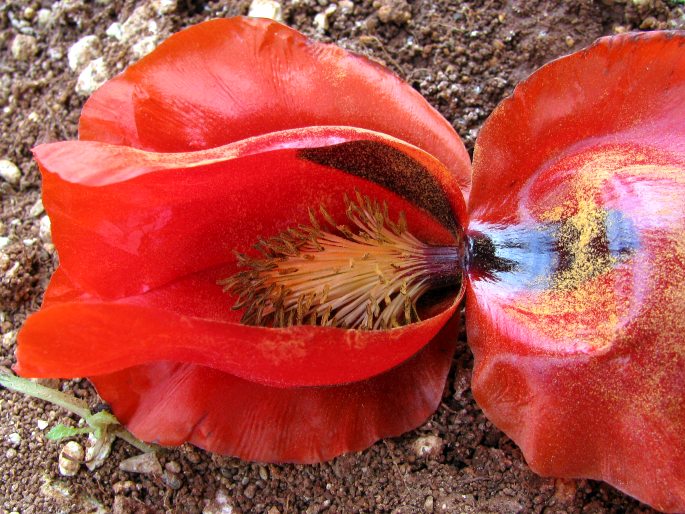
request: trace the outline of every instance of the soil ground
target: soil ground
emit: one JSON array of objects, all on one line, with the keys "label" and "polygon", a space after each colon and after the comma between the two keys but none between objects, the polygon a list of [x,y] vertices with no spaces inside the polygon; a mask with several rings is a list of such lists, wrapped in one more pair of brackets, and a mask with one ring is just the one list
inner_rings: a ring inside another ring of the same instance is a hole
[{"label": "soil ground", "polygon": [[[463,333],[441,407],[422,427],[399,438],[381,441],[365,451],[313,466],[252,464],[186,447],[168,451],[160,457],[164,475],[133,474],[118,470],[120,461],[138,452],[120,441],[103,467],[92,473],[83,469],[73,478],[60,477],[56,464],[60,445],[46,440],[42,422],[76,422],[58,409],[1,389],[0,395],[0,508],[4,512],[190,512],[340,513],[357,512],[480,512],[611,513],[652,511],[605,484],[587,480],[569,481],[538,477],[529,470],[516,446],[488,422],[473,400],[469,389],[471,358]],[[420,91],[454,126],[471,150],[480,126],[501,99],[511,92],[515,84],[543,63],[587,45],[600,36],[624,31],[685,27],[682,1],[640,0],[486,1],[324,0],[297,0],[283,5],[284,22],[318,39],[332,41],[386,64]],[[248,1],[153,0],[148,3],[120,0],[9,0],[0,4],[0,158],[12,161],[21,171],[16,182],[0,180],[2,207],[0,214],[0,327],[2,331],[0,366],[12,366],[16,331],[31,312],[38,309],[47,280],[58,262],[39,200],[40,179],[29,149],[37,143],[76,138],[78,114],[86,96],[75,91],[79,72],[68,65],[68,48],[85,35],[95,35],[100,43],[91,57],[101,56],[109,77],[119,72],[149,45],[184,27],[206,19],[248,13]],[[99,401],[86,380],[59,383],[62,389],[95,404]],[[415,454],[414,441],[427,434],[437,437],[437,451],[424,458]],[[120,42],[107,29],[119,21],[128,32]],[[314,17],[329,10],[327,28],[317,27]]]}]

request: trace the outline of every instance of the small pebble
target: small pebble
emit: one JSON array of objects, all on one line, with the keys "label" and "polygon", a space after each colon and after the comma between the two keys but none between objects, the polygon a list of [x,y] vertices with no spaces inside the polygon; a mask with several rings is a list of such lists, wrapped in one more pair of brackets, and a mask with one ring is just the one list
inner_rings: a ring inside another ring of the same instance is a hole
[{"label": "small pebble", "polygon": [[74,476],[78,471],[84,458],[85,454],[83,447],[77,441],[70,441],[63,446],[58,459],[58,466],[60,474],[64,476]]},{"label": "small pebble", "polygon": [[424,511],[427,513],[433,513],[434,509],[434,500],[433,496],[428,496],[425,501],[424,504]]},{"label": "small pebble", "polygon": [[197,452],[190,450],[185,453],[185,455],[186,459],[192,464],[198,464],[201,460],[200,456]]},{"label": "small pebble", "polygon": [[1,343],[3,348],[8,349],[12,347],[15,344],[17,331],[13,330],[11,330],[2,335]]},{"label": "small pebble", "polygon": [[121,25],[121,40],[123,43],[134,42],[147,35],[154,35],[159,32],[158,25],[154,19],[154,15],[152,11],[151,4],[146,2],[135,9],[131,14]]},{"label": "small pebble", "polygon": [[281,22],[283,21],[282,14],[282,7],[279,1],[273,0],[253,0],[250,5],[248,13],[248,16],[253,17],[270,19]]},{"label": "small pebble", "polygon": [[567,47],[571,48],[575,45],[575,41],[573,37],[569,36],[566,36],[565,41]]},{"label": "small pebble", "polygon": [[562,504],[569,505],[574,501],[578,488],[578,484],[576,480],[566,479],[555,479],[555,487],[554,498]]},{"label": "small pebble", "polygon": [[393,11],[392,7],[388,5],[383,5],[378,9],[377,14],[380,21],[385,24],[390,22]]},{"label": "small pebble", "polygon": [[35,37],[23,34],[19,34],[13,39],[11,46],[11,53],[15,60],[20,61],[26,61],[35,56],[38,51],[37,41]]},{"label": "small pebble", "polygon": [[44,207],[42,201],[43,200],[39,198],[32,206],[29,211],[29,215],[34,218],[39,216],[44,213]]},{"label": "small pebble", "polygon": [[259,466],[259,475],[262,480],[267,481],[269,476],[268,475],[267,469],[263,466]]},{"label": "small pebble", "polygon": [[131,46],[131,52],[135,59],[139,59],[143,57],[151,52],[155,49],[157,42],[157,38],[154,34],[150,36],[147,36],[141,39]]},{"label": "small pebble", "polygon": [[116,437],[108,431],[103,431],[101,438],[97,439],[93,433],[89,434],[86,446],[85,461],[86,465],[91,472],[102,466],[111,452],[111,447]]},{"label": "small pebble", "polygon": [[52,18],[52,14],[50,10],[48,9],[43,8],[38,10],[37,14],[37,18],[36,20],[39,26],[45,26],[50,22]]},{"label": "small pebble", "polygon": [[444,446],[444,441],[439,437],[432,435],[418,437],[411,446],[418,457],[436,457],[441,453]]},{"label": "small pebble", "polygon": [[1,249],[7,246],[10,242],[10,237],[4,236],[0,236],[0,249]]},{"label": "small pebble", "polygon": [[180,464],[176,461],[170,461],[165,464],[165,469],[173,473],[180,473],[181,469],[181,468]]},{"label": "small pebble", "polygon": [[134,490],[136,487],[134,482],[129,480],[120,481],[113,484],[113,489],[115,494],[118,494],[128,492]]},{"label": "small pebble", "polygon": [[13,448],[11,448],[7,450],[5,455],[6,459],[12,459],[16,457],[17,455],[17,450]]},{"label": "small pebble", "polygon": [[37,428],[42,431],[46,429],[48,425],[48,422],[44,420],[40,419],[36,421]]},{"label": "small pebble", "polygon": [[314,24],[317,29],[322,32],[329,29],[329,18],[332,14],[336,12],[337,8],[336,4],[332,4],[327,7],[325,11],[317,14],[314,19]]},{"label": "small pebble", "polygon": [[19,446],[21,442],[22,439],[19,433],[15,432],[11,433],[7,436],[7,438],[8,442],[13,446]]},{"label": "small pebble", "polygon": [[164,471],[162,475],[162,479],[165,484],[170,488],[174,490],[180,489],[182,485],[182,481],[178,474],[168,471]]},{"label": "small pebble", "polygon": [[643,30],[647,30],[656,29],[658,25],[658,22],[656,18],[652,16],[649,16],[642,21],[639,28]]},{"label": "small pebble", "polygon": [[48,215],[41,216],[39,227],[39,236],[41,240],[47,243],[51,243],[51,223],[50,219]]},{"label": "small pebble", "polygon": [[99,56],[100,52],[100,42],[97,36],[91,35],[87,35],[80,39],[70,47],[67,54],[69,67],[72,71],[76,72],[81,70],[90,62]]},{"label": "small pebble", "polygon": [[13,185],[18,185],[21,178],[21,173],[18,167],[13,162],[9,160],[4,159],[0,161],[0,177],[7,182]]},{"label": "small pebble", "polygon": [[75,91],[82,96],[88,96],[106,82],[108,78],[108,71],[102,56],[89,62],[81,72],[77,80]]},{"label": "small pebble", "polygon": [[215,499],[206,504],[201,514],[234,514],[235,510],[226,491],[219,489],[216,494]]},{"label": "small pebble", "polygon": [[155,453],[144,453],[139,455],[126,459],[120,463],[119,468],[122,471],[144,474],[151,474],[162,475],[162,468]]},{"label": "small pebble", "polygon": [[123,38],[123,33],[122,24],[117,22],[113,22],[115,23],[110,24],[106,31],[106,35],[120,42]]},{"label": "small pebble", "polygon": [[253,499],[256,492],[256,486],[253,484],[249,484],[245,489],[243,494],[249,499]]},{"label": "small pebble", "polygon": [[155,0],[153,3],[153,7],[157,14],[160,15],[170,14],[176,11],[177,7],[177,0]]},{"label": "small pebble", "polygon": [[341,12],[345,13],[352,12],[354,8],[354,3],[350,0],[340,0],[338,3],[338,7],[340,8]]}]

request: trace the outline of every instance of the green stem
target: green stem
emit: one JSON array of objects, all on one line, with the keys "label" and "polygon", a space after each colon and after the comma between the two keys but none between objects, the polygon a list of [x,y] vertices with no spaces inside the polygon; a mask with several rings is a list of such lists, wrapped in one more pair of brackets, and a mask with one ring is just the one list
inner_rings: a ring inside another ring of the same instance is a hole
[{"label": "green stem", "polygon": [[10,390],[22,393],[52,403],[65,409],[85,419],[92,415],[87,406],[86,402],[71,396],[20,377],[4,373],[0,373],[0,384]]},{"label": "green stem", "polygon": [[[108,413],[108,417],[111,417],[112,421],[108,423],[107,418],[102,419],[102,413],[93,415],[84,401],[50,388],[0,370],[0,384],[10,390],[17,392],[52,403],[83,418],[90,427],[97,429],[104,429],[104,426],[119,425],[111,429],[115,435],[145,453],[156,451],[156,448],[139,440],[119,424],[115,417]],[[84,429],[84,433],[90,430]]]},{"label": "green stem", "polygon": [[120,428],[114,432],[116,436],[120,438],[141,451],[145,453],[149,453],[154,452],[158,449],[153,446],[149,445],[141,441],[134,436],[128,431],[122,428]]}]

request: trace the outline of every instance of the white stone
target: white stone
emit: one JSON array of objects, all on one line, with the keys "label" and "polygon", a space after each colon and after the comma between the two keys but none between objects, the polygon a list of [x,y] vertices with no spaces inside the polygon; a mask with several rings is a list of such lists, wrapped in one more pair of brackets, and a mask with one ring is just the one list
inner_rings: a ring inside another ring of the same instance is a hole
[{"label": "white stone", "polygon": [[88,469],[92,471],[102,466],[104,462],[111,452],[111,446],[115,439],[114,435],[105,430],[104,430],[101,438],[97,439],[93,433],[89,434],[86,446],[85,459],[85,463]]},{"label": "white stone", "polygon": [[106,82],[108,78],[108,71],[102,56],[90,62],[81,72],[78,78],[75,89],[78,94],[84,96],[88,96]]},{"label": "white stone", "polygon": [[36,13],[35,9],[33,7],[29,6],[23,10],[22,14],[23,18],[30,21],[31,20],[35,17]]},{"label": "white stone", "polygon": [[327,7],[325,11],[317,14],[314,19],[314,24],[317,30],[321,32],[327,31],[329,27],[329,17],[337,10],[337,6],[334,4],[332,4]]},{"label": "white stone", "polygon": [[7,349],[11,348],[14,344],[16,340],[16,336],[17,332],[13,330],[12,330],[2,335],[1,344],[3,348]]},{"label": "white stone", "polygon": [[48,422],[44,420],[40,419],[36,421],[37,427],[37,428],[42,431],[46,429],[48,425]]},{"label": "white stone", "polygon": [[281,22],[283,21],[282,12],[282,7],[279,1],[271,0],[253,0],[250,5],[248,13],[248,16],[253,17],[270,19]]},{"label": "white stone", "polygon": [[136,8],[130,16],[121,24],[121,41],[125,43],[131,41],[136,41],[142,37],[151,33],[157,34],[157,25],[152,18],[154,14],[151,8],[150,4],[145,4]]},{"label": "white stone", "polygon": [[70,69],[75,72],[84,68],[87,64],[100,55],[100,42],[98,37],[93,35],[88,35],[81,38],[69,48],[67,56]]},{"label": "white stone", "polygon": [[22,61],[30,60],[38,51],[37,42],[35,37],[23,34],[19,34],[13,39],[11,46],[11,53],[15,60]]},{"label": "white stone", "polygon": [[316,29],[322,32],[327,30],[329,26],[328,24],[328,20],[325,14],[325,13],[322,12],[317,14],[314,18],[313,22]]},{"label": "white stone", "polygon": [[4,159],[0,161],[0,177],[7,182],[13,185],[17,185],[21,178],[21,173],[18,167],[11,161]]},{"label": "white stone", "polygon": [[32,206],[29,211],[29,215],[32,217],[37,217],[41,215],[44,211],[44,207],[41,198],[39,198]]},{"label": "white stone", "polygon": [[7,280],[12,279],[20,268],[20,263],[16,260],[13,265],[5,272],[4,277]]},{"label": "white stone", "polygon": [[202,514],[233,514],[234,509],[227,494],[224,490],[221,489],[217,491],[214,500],[208,502],[203,509]]},{"label": "white stone", "polygon": [[153,5],[154,10],[160,15],[170,14],[176,11],[177,7],[177,0],[154,0]]},{"label": "white stone", "polygon": [[51,20],[52,16],[52,12],[48,9],[43,8],[38,10],[37,14],[37,18],[36,20],[39,26],[46,26]]},{"label": "white stone", "polygon": [[19,446],[21,443],[22,438],[21,437],[19,433],[15,432],[11,433],[7,436],[7,439],[10,445],[15,446]]},{"label": "white stone", "polygon": [[151,474],[162,475],[162,467],[157,458],[156,454],[151,452],[152,453],[145,453],[126,459],[120,463],[119,468],[122,471],[145,474]]},{"label": "white stone", "polygon": [[141,58],[153,51],[156,46],[157,40],[156,36],[152,35],[153,36],[148,36],[141,39],[131,46],[131,52],[133,56],[137,59]]},{"label": "white stone", "polygon": [[63,50],[60,48],[48,48],[47,53],[49,59],[56,61],[62,60],[64,56]]},{"label": "white stone", "polygon": [[58,461],[58,468],[61,475],[66,476],[73,476],[77,473],[84,458],[84,449],[77,441],[70,441],[61,449]]},{"label": "white stone", "polygon": [[113,22],[115,23],[110,24],[106,31],[106,35],[118,41],[122,40],[124,36],[123,35],[122,24],[117,22]]},{"label": "white stone", "polygon": [[354,8],[354,3],[350,0],[340,0],[338,3],[338,7],[340,8],[342,12],[351,12]]},{"label": "white stone", "polygon": [[418,457],[435,457],[441,452],[444,446],[444,441],[439,437],[432,435],[418,437],[411,446]]},{"label": "white stone", "polygon": [[41,240],[48,243],[51,242],[51,223],[50,219],[48,215],[41,216],[39,227],[39,236]]},{"label": "white stone", "polygon": [[5,236],[1,236],[0,239],[0,249],[4,248],[5,247],[9,244],[10,240],[10,238]]}]

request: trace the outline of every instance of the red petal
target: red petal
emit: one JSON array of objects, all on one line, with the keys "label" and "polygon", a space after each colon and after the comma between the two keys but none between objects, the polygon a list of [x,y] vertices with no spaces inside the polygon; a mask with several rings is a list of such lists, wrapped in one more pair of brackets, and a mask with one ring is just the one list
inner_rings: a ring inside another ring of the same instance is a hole
[{"label": "red petal", "polygon": [[[381,373],[411,357],[431,339],[454,313],[460,293],[434,318],[400,329],[374,333],[336,329],[303,327],[279,330],[239,325],[237,313],[230,310],[231,298],[221,292],[216,280],[232,275],[236,267],[231,247],[246,250],[263,234],[273,234],[288,226],[308,222],[307,206],[324,201],[334,217],[344,217],[343,194],[357,191],[388,203],[391,212],[405,211],[411,231],[425,241],[454,244],[460,230],[450,212],[450,202],[462,198],[449,173],[435,159],[420,150],[383,135],[357,129],[327,127],[276,133],[212,150],[187,154],[158,154],[93,142],[74,142],[38,147],[36,154],[44,174],[44,202],[53,222],[53,238],[60,254],[61,272],[48,289],[46,306],[27,321],[21,333],[18,360],[20,373],[36,376],[80,376],[104,374],[145,363],[162,360],[199,364],[250,380],[273,385],[322,385],[361,380]],[[412,203],[421,205],[453,227],[453,233]],[[408,197],[413,203],[389,191],[386,187]],[[463,201],[457,207],[463,217]],[[442,188],[451,189],[450,199]]]},{"label": "red petal", "polygon": [[685,36],[669,34],[646,34],[605,39],[587,50],[549,64],[517,88],[514,96],[501,104],[480,133],[474,160],[474,183],[470,202],[472,236],[478,231],[490,237],[490,245],[477,244],[467,296],[467,328],[475,359],[473,394],[490,419],[520,445],[532,469],[545,475],[602,479],[663,511],[685,511],[685,244],[685,123]]},{"label": "red petal", "polygon": [[211,451],[255,461],[312,463],[330,459],[342,453],[364,449],[380,438],[398,435],[419,425],[434,411],[440,401],[455,345],[456,319],[441,331],[437,338],[412,358],[389,371],[366,381],[326,387],[279,388],[256,384],[206,367],[184,364],[159,362],[126,369],[116,373],[91,378],[103,398],[113,406],[114,412],[138,438],[167,445],[177,445],[187,441]]},{"label": "red petal", "polygon": [[155,361],[169,361],[198,364],[253,381],[276,386],[327,385],[363,380],[383,372],[407,360],[433,338],[454,314],[457,301],[437,315],[424,321],[388,331],[368,331],[302,326],[278,329],[240,325],[216,281],[222,274],[219,269],[191,276],[145,294],[111,302],[81,296],[81,301],[57,303],[50,294],[48,305],[30,317],[20,332],[17,354],[17,370],[22,375],[36,377],[72,377],[104,374]]},{"label": "red petal", "polygon": [[508,219],[518,211],[518,195],[530,176],[547,163],[568,151],[577,151],[577,145],[591,145],[600,140],[606,143],[617,141],[639,141],[644,144],[683,150],[685,108],[684,95],[683,36],[678,33],[651,32],[625,35],[602,39],[594,46],[565,58],[549,63],[518,86],[512,96],[501,103],[488,119],[487,128],[479,133],[474,152],[473,183],[469,204],[472,216],[485,220]]},{"label": "red petal", "polygon": [[191,27],[172,36],[154,51],[97,91],[86,104],[80,122],[80,139],[128,145],[152,151],[176,152],[206,149],[274,131],[316,125],[347,125],[386,133],[418,146],[444,162],[464,190],[468,189],[470,177],[469,159],[462,142],[447,121],[414,90],[383,67],[334,46],[310,41],[294,30],[269,20],[240,18],[214,20]]},{"label": "red petal", "polygon": [[[43,174],[43,200],[52,221],[52,233],[64,271],[83,289],[108,298],[137,294],[160,286],[185,275],[235,262],[232,250],[246,251],[262,236],[272,236],[287,227],[308,222],[308,208],[324,203],[335,218],[345,220],[344,195],[356,191],[387,202],[391,213],[406,212],[411,232],[428,243],[452,244],[460,231],[455,219],[463,220],[465,207],[460,193],[450,174],[438,161],[416,148],[377,133],[347,128],[311,128],[275,133],[207,151],[183,154],[159,154],[93,142],[71,142],[40,146],[34,150]],[[342,171],[330,166],[351,166]]]}]

